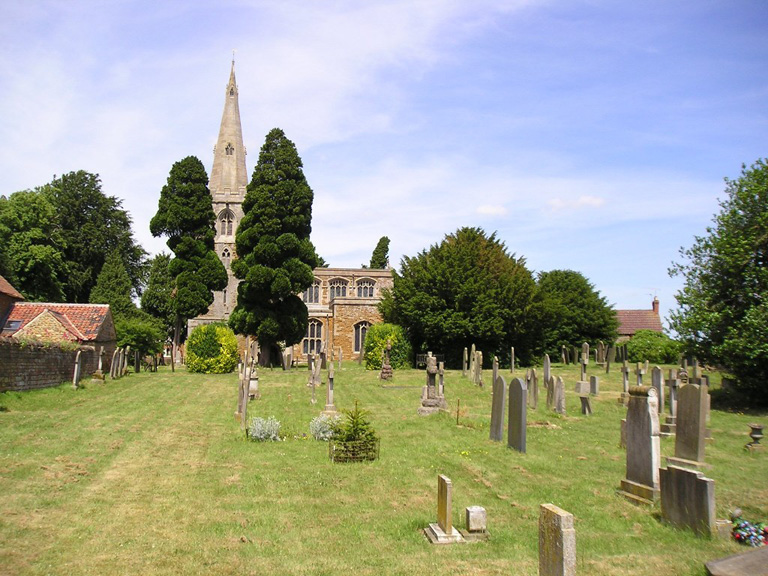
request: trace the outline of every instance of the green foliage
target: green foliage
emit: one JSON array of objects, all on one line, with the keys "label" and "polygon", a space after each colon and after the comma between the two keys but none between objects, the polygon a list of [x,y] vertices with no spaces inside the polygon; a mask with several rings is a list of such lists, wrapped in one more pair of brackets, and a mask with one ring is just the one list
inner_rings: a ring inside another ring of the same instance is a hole
[{"label": "green foliage", "polygon": [[390,239],[386,236],[382,236],[378,242],[372,254],[369,266],[372,269],[385,269],[389,263],[389,249]]},{"label": "green foliage", "polygon": [[237,304],[230,318],[230,325],[237,333],[257,336],[263,350],[269,350],[272,344],[283,341],[287,346],[297,343],[305,336],[308,320],[307,308],[299,295],[314,282],[313,268],[319,263],[310,238],[313,194],[302,171],[302,163],[294,145],[280,129],[273,129],[266,137],[243,204],[244,215],[236,234],[236,247],[238,258],[232,264],[232,272],[240,281]]},{"label": "green foliage", "polygon": [[310,433],[314,439],[321,441],[329,441],[333,436],[334,426],[338,424],[340,419],[339,416],[333,416],[326,414],[321,414],[310,421],[309,427]]},{"label": "green foliage", "polygon": [[141,308],[161,322],[169,338],[172,338],[175,321],[175,312],[173,306],[173,291],[175,286],[174,277],[170,274],[169,265],[172,257],[164,252],[155,256],[151,261],[147,285],[141,296]]},{"label": "green foliage", "polygon": [[132,285],[129,276],[118,252],[114,250],[108,254],[89,299],[90,303],[99,304],[109,304],[114,319],[126,318],[134,315],[137,310],[131,298]]},{"label": "green foliage", "polygon": [[137,310],[136,315],[115,320],[115,328],[117,335],[117,347],[129,346],[134,350],[138,350],[142,356],[147,355],[153,355],[162,352],[165,339],[165,334],[159,322],[147,314]]},{"label": "green foliage", "polygon": [[412,350],[406,334],[402,327],[394,324],[383,323],[370,326],[366,333],[364,358],[366,369],[371,370],[381,370],[383,353],[388,341],[391,341],[392,347],[390,354],[390,364],[395,369],[411,368]]},{"label": "green foliage", "polygon": [[248,431],[248,437],[254,441],[281,441],[280,432],[281,424],[276,418],[270,417],[266,419],[259,417],[254,417],[251,421]]},{"label": "green foliage", "polygon": [[333,439],[337,441],[346,442],[361,441],[374,443],[377,439],[376,434],[368,418],[369,413],[366,410],[360,409],[356,401],[354,410],[344,410],[343,413],[346,416],[342,419],[335,420],[332,426],[333,432]]},{"label": "green foliage", "polygon": [[535,299],[536,286],[531,273],[525,266],[525,260],[509,254],[503,242],[497,240],[495,233],[489,236],[480,228],[463,228],[445,237],[441,243],[412,257],[404,257],[401,263],[401,274],[394,274],[393,290],[384,292],[380,309],[385,321],[399,324],[405,328],[414,349],[445,354],[447,366],[460,366],[463,348],[475,343],[489,359],[495,354],[505,358],[511,345],[522,363],[529,363],[539,351],[538,305]]},{"label": "green foliage", "polygon": [[213,301],[213,291],[226,289],[228,281],[227,271],[214,251],[215,226],[215,215],[212,208],[207,176],[203,164],[193,155],[173,164],[166,185],[162,188],[157,212],[150,222],[150,231],[155,236],[168,235],[167,244],[175,256],[168,264],[168,273],[174,280],[174,287],[171,292],[171,308],[175,317],[174,328],[174,342],[179,342],[181,329],[185,320],[205,313]]},{"label": "green foliage", "polygon": [[186,360],[188,370],[192,372],[213,373],[228,373],[233,371],[237,366],[239,360],[236,335],[224,324],[208,324],[196,327],[192,332],[187,340],[186,347],[187,355]]},{"label": "green foliage", "polygon": [[116,249],[120,255],[130,278],[133,293],[139,294],[146,274],[146,251],[133,239],[130,216],[122,207],[122,201],[107,195],[102,191],[99,176],[82,170],[58,177],[41,189],[50,199],[56,209],[64,242],[63,257],[67,265],[67,276],[64,288],[66,302],[87,302],[108,253]]},{"label": "green foliage", "polygon": [[36,301],[61,302],[65,297],[64,291],[67,281],[67,267],[63,252],[64,248],[64,240],[56,208],[47,195],[39,191],[24,191],[11,194],[9,198],[0,197],[0,275],[4,276],[27,300]]},{"label": "green foliage", "polygon": [[684,343],[687,352],[710,364],[723,366],[736,377],[739,389],[756,401],[768,404],[768,387],[764,384],[768,378],[768,232],[768,163],[761,158],[749,168],[743,165],[741,177],[736,180],[726,179],[726,198],[720,202],[720,212],[714,216],[714,225],[707,228],[707,236],[696,236],[693,247],[679,251],[683,261],[670,268],[670,274],[684,276],[685,284],[676,295],[679,309],[671,314],[670,323]]},{"label": "green foliage", "polygon": [[629,362],[642,362],[647,360],[651,363],[660,364],[673,364],[678,362],[679,356],[682,350],[682,344],[661,333],[650,330],[638,330],[632,338],[627,344],[627,352]]},{"label": "green foliage", "polygon": [[544,350],[551,354],[559,355],[561,345],[571,346],[579,345],[585,341],[593,345],[602,340],[607,343],[613,343],[617,336],[618,321],[614,310],[589,281],[579,272],[568,270],[555,270],[540,273],[538,277],[538,294],[541,301],[541,323],[543,327]]}]

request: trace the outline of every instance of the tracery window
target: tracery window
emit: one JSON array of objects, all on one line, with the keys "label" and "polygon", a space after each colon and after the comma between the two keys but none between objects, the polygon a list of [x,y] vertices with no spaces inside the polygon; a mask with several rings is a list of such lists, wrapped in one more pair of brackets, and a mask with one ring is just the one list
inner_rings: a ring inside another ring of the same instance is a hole
[{"label": "tracery window", "polygon": [[231,256],[230,252],[228,248],[224,248],[221,255],[221,259],[224,266],[228,268],[230,264]]},{"label": "tracery window", "polygon": [[302,298],[305,303],[311,304],[315,304],[319,303],[320,299],[320,283],[317,279],[308,289],[303,292]]},{"label": "tracery window", "polygon": [[368,328],[371,326],[371,323],[367,321],[363,321],[358,323],[354,325],[354,352],[358,353],[362,351],[364,343]]},{"label": "tracery window", "polygon": [[357,296],[360,298],[372,298],[374,295],[374,290],[375,282],[371,280],[361,280],[357,282]]},{"label": "tracery window", "polygon": [[234,217],[234,213],[229,209],[224,209],[219,215],[219,228],[221,236],[231,236],[233,233]]},{"label": "tracery window", "polygon": [[230,156],[233,155],[234,148],[232,144],[230,143],[228,143],[225,149],[226,155]]},{"label": "tracery window", "polygon": [[319,320],[311,319],[309,321],[306,335],[303,341],[303,351],[304,355],[319,353],[321,348],[322,336],[322,324]]},{"label": "tracery window", "polygon": [[337,297],[346,297],[347,291],[348,281],[341,279],[334,279],[329,282],[329,299],[333,299]]}]

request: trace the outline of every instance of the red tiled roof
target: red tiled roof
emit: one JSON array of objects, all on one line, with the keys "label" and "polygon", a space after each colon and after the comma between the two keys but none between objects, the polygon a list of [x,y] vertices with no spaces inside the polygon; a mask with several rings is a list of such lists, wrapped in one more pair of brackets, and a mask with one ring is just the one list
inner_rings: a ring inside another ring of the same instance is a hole
[{"label": "red tiled roof", "polygon": [[22,295],[2,276],[0,276],[0,292],[9,296],[20,300],[24,299]]},{"label": "red tiled roof", "polygon": [[[84,341],[92,341],[97,339],[99,332],[110,313],[109,305],[103,304],[71,304],[24,302],[17,302],[13,304],[6,320],[6,327],[10,321],[21,322],[13,331],[4,330],[2,335],[7,336],[22,328],[30,321],[45,311],[48,310],[55,314],[65,328],[72,333],[79,333]],[[76,332],[72,332],[71,326]]]},{"label": "red tiled roof", "polygon": [[653,310],[617,310],[616,313],[619,323],[618,334],[621,336],[632,336],[639,330],[650,330],[662,333],[663,329],[659,314]]}]

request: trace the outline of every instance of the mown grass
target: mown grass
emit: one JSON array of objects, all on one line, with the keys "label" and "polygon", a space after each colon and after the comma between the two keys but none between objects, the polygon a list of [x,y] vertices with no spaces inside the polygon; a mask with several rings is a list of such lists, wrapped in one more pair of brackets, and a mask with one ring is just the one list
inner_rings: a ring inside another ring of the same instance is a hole
[{"label": "mown grass", "polygon": [[[371,373],[350,362],[335,373],[335,405],[350,409],[358,399],[381,437],[381,459],[369,464],[333,464],[327,458],[327,445],[309,438],[308,423],[323,408],[325,391],[318,389],[318,404],[311,406],[306,369],[260,371],[262,399],[249,403],[250,416],[276,416],[283,424],[284,443],[247,443],[233,415],[236,402],[236,375],[214,376],[165,371],[139,374],[74,391],[69,387],[0,395],[0,574],[343,574],[538,574],[538,505],[549,501],[574,514],[576,523],[578,568],[582,574],[704,574],[703,562],[744,550],[730,541],[700,539],[661,523],[658,511],[635,507],[615,494],[625,470],[625,452],[618,447],[619,422],[626,412],[617,402],[620,374],[601,375],[601,395],[593,400],[594,416],[581,417],[579,399],[572,391],[578,368],[555,365],[553,371],[567,380],[567,418],[546,411],[544,389],[537,409],[528,411],[527,455],[488,440],[491,387],[475,388],[458,372],[446,372],[446,394],[452,413],[423,417],[417,415],[424,372],[399,370],[385,386]],[[719,518],[738,505],[751,520],[768,519],[768,454],[745,453],[749,421],[765,422],[765,415],[713,411],[711,421],[715,442],[707,447],[708,475],[715,479]],[[436,519],[436,478],[440,472],[453,479],[453,524],[462,527],[464,507],[479,504],[488,510],[489,542],[443,547],[429,545],[420,530]],[[674,439],[663,439],[663,456],[674,453]]]}]

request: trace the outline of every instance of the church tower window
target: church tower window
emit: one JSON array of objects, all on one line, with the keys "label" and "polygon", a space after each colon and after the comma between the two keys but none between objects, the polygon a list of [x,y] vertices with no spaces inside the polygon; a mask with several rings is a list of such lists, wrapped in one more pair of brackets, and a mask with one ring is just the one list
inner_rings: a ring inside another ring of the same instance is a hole
[{"label": "church tower window", "polygon": [[228,268],[230,264],[231,256],[230,252],[228,248],[225,248],[222,253],[221,256],[222,263]]},{"label": "church tower window", "polygon": [[233,234],[234,214],[230,209],[224,209],[219,215],[219,228],[221,236],[230,236]]},{"label": "church tower window", "polygon": [[225,149],[226,155],[229,156],[233,155],[234,149],[233,145],[230,143],[228,143]]}]

